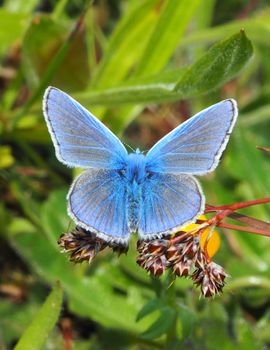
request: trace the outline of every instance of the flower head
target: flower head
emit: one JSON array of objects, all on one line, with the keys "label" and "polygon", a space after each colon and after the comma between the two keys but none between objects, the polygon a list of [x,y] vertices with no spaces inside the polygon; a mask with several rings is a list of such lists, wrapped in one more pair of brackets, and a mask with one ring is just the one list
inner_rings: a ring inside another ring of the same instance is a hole
[{"label": "flower head", "polygon": [[200,287],[203,297],[211,297],[221,292],[225,284],[224,281],[227,275],[223,268],[210,260],[210,253],[212,256],[217,249],[216,245],[218,236],[214,236],[215,242],[211,247],[212,250],[207,249],[213,236],[209,238],[208,235],[211,234],[208,227],[195,231],[199,224],[192,224],[168,238],[156,239],[152,241],[139,241],[137,247],[139,254],[137,258],[137,263],[151,274],[158,276],[164,273],[166,269],[171,269],[175,276],[182,277],[190,277],[195,285]]},{"label": "flower head", "polygon": [[121,245],[107,242],[98,237],[95,233],[90,232],[76,225],[75,229],[70,232],[64,234],[59,237],[58,243],[64,252],[68,253],[70,261],[77,263],[79,262],[86,261],[91,262],[99,252],[103,250],[108,247],[119,254],[126,253],[128,249],[128,246]]}]

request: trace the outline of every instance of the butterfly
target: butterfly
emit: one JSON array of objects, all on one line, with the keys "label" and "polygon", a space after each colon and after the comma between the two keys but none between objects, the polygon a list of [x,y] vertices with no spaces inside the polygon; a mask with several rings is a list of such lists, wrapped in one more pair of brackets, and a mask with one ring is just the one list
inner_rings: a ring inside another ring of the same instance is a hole
[{"label": "butterfly", "polygon": [[44,95],[43,104],[43,112],[55,149],[58,160],[68,166],[87,169],[75,179],[67,195],[69,215],[76,225],[94,233],[104,241],[126,244],[132,233],[137,232],[141,239],[149,240],[177,232],[182,227],[195,221],[197,217],[203,213],[205,206],[205,198],[200,185],[194,175],[205,175],[215,169],[227,144],[238,115],[237,104],[233,99],[224,100],[205,109],[181,124],[160,140],[144,155],[139,149],[129,154],[119,139],[99,120],[69,95],[54,87],[48,87]]}]

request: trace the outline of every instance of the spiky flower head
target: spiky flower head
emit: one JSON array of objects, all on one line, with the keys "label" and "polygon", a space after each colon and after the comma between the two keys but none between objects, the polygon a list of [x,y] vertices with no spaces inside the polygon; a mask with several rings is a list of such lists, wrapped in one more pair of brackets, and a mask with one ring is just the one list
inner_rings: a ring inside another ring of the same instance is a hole
[{"label": "spiky flower head", "polygon": [[98,253],[106,248],[111,248],[115,252],[119,254],[126,253],[128,249],[128,246],[121,245],[107,242],[98,237],[95,233],[90,232],[78,226],[76,226],[72,231],[64,234],[59,238],[58,243],[61,248],[63,252],[68,253],[70,261],[77,263],[85,261],[91,262],[95,257]]}]

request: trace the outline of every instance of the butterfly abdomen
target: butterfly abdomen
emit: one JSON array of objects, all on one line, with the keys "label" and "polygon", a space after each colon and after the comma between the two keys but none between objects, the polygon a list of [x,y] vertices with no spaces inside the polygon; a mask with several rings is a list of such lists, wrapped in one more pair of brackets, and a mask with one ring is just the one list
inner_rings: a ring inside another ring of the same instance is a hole
[{"label": "butterfly abdomen", "polygon": [[127,204],[128,202],[127,208],[127,212],[128,224],[129,232],[135,233],[138,229],[139,206],[140,202],[140,185],[138,185],[135,181],[128,185],[128,189]]}]

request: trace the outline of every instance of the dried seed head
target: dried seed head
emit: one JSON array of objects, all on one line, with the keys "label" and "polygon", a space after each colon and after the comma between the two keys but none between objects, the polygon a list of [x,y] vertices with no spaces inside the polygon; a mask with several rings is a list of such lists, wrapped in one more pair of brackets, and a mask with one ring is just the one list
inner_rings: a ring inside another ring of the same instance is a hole
[{"label": "dried seed head", "polygon": [[95,257],[98,253],[108,247],[114,251],[120,254],[125,252],[128,250],[128,246],[118,245],[120,244],[109,243],[96,236],[97,235],[78,226],[70,232],[64,234],[59,238],[58,243],[62,250],[64,252],[68,253],[70,261],[77,263],[84,261],[88,261],[90,263]]},{"label": "dried seed head", "polygon": [[183,257],[183,258],[178,261],[179,262],[174,262],[173,266],[172,264],[172,269],[174,274],[180,277],[186,277],[190,275],[191,270],[193,266],[193,261],[187,257]]},{"label": "dried seed head", "polygon": [[145,269],[152,274],[156,276],[159,276],[163,274],[167,266],[167,260],[165,254],[168,247],[168,240],[164,239],[157,239],[152,241],[145,241],[141,240],[137,242],[137,249],[139,253],[137,260],[138,265]]},{"label": "dried seed head", "polygon": [[205,265],[204,269],[198,268],[193,273],[192,277],[194,284],[201,287],[201,292],[204,297],[211,297],[222,292],[223,288],[225,284],[225,278],[228,276],[224,269],[219,265],[213,262],[211,262]]}]

